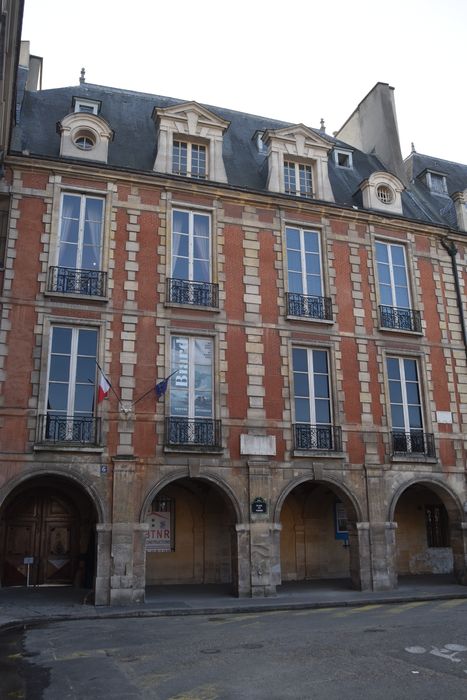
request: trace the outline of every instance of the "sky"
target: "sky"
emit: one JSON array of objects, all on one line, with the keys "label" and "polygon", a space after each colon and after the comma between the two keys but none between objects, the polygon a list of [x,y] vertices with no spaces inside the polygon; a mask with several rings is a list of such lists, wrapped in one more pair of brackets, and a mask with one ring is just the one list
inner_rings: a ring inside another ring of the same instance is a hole
[{"label": "sky", "polygon": [[417,152],[467,164],[465,53],[467,29],[467,0],[458,0],[299,0],[277,1],[237,0],[233,3],[217,0],[81,0],[76,5],[59,0],[25,0],[23,39],[30,41],[30,52],[43,58],[43,89],[77,85],[82,66],[86,71],[86,82],[195,101],[317,128],[323,117],[328,134],[338,130],[377,81],[387,83],[394,88],[401,147],[404,158],[410,153],[412,141]]}]

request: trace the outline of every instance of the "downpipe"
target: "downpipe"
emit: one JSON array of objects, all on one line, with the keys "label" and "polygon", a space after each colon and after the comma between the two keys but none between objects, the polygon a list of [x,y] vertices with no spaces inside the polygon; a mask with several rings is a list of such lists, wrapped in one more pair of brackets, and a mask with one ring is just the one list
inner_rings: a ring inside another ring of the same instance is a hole
[{"label": "downpipe", "polygon": [[457,302],[459,313],[465,352],[467,360],[467,332],[465,318],[462,301],[462,297],[456,257],[458,250],[453,241],[448,242],[444,239],[440,242],[449,255],[451,259]]}]

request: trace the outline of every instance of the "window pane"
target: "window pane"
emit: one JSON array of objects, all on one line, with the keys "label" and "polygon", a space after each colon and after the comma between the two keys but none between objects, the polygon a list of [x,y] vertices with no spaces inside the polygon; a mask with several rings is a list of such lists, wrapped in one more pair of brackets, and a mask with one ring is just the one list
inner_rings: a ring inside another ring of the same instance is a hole
[{"label": "window pane", "polygon": [[378,264],[378,277],[380,284],[385,284],[390,285],[391,280],[390,275],[390,270],[388,265]]},{"label": "window pane", "polygon": [[79,330],[78,347],[78,355],[87,355],[96,358],[97,338],[97,331],[91,330]]},{"label": "window pane", "polygon": [[53,327],[52,344],[52,352],[55,353],[69,354],[71,351],[71,343],[72,329],[67,328]]},{"label": "window pane", "polygon": [[176,258],[174,261],[173,270],[172,274],[174,279],[189,280],[189,264],[187,258]]},{"label": "window pane", "polygon": [[319,398],[315,403],[316,419],[316,424],[331,424],[330,406],[330,402]]},{"label": "window pane", "polygon": [[69,243],[73,243],[77,244],[79,236],[79,221],[70,219],[62,219],[62,222],[60,234],[60,238],[61,244]]},{"label": "window pane", "polygon": [[308,275],[306,279],[307,281],[307,295],[312,296],[322,296],[322,292],[321,277],[314,275],[312,276]]},{"label": "window pane", "polygon": [[94,386],[96,373],[96,363],[93,357],[77,357],[76,374],[76,382],[89,383],[90,386]]},{"label": "window pane", "polygon": [[390,381],[389,384],[390,401],[393,403],[397,403],[402,404],[402,388],[400,382],[396,381]]},{"label": "window pane", "polygon": [[395,285],[400,286],[407,286],[407,276],[405,268],[400,267],[396,265],[393,269],[394,281]]},{"label": "window pane", "polygon": [[61,244],[59,251],[58,265],[61,267],[77,269],[78,248],[78,244]]},{"label": "window pane", "polygon": [[209,238],[205,238],[195,237],[194,240],[194,247],[193,254],[195,259],[209,260]]},{"label": "window pane", "polygon": [[173,232],[182,232],[188,234],[189,226],[189,217],[188,212],[181,211],[177,210],[173,210]]},{"label": "window pane", "polygon": [[86,270],[100,270],[100,248],[93,247],[89,246],[84,246],[83,249],[82,254],[81,269]]},{"label": "window pane", "polygon": [[313,365],[315,373],[316,372],[328,374],[328,370],[327,351],[319,351],[315,350],[313,353]]},{"label": "window pane", "polygon": [[288,279],[289,292],[294,293],[303,293],[303,281],[301,273],[295,273],[289,272]]},{"label": "window pane", "polygon": [[194,236],[209,237],[209,228],[210,218],[205,215],[195,214],[193,218],[194,220]]},{"label": "window pane", "polygon": [[390,287],[388,286],[382,286],[380,289],[380,293],[381,301],[382,305],[389,306],[393,306],[393,300],[392,291]]},{"label": "window pane", "polygon": [[189,236],[185,234],[178,233],[174,233],[173,240],[173,253],[174,257],[182,256],[183,257],[188,257],[189,253]]},{"label": "window pane", "polygon": [[329,391],[328,380],[327,375],[318,375],[314,374],[314,385],[315,397],[320,398],[329,398]]},{"label": "window pane", "polygon": [[397,307],[402,308],[410,308],[410,301],[408,291],[408,289],[406,288],[397,287],[395,290],[395,302]]},{"label": "window pane", "polygon": [[422,422],[422,416],[421,411],[419,406],[409,406],[409,418],[410,428],[421,429],[423,425]]},{"label": "window pane", "polygon": [[410,382],[406,384],[407,398],[408,404],[420,404],[420,397],[419,392],[418,383]]},{"label": "window pane", "polygon": [[405,259],[404,248],[401,246],[391,246],[391,252],[392,262],[394,266],[403,266],[405,269]]},{"label": "window pane", "polygon": [[303,348],[294,348],[292,353],[293,357],[293,367],[294,371],[308,372],[307,351]]},{"label": "window pane", "polygon": [[295,412],[296,422],[310,423],[310,405],[308,400],[303,398],[295,398]]},{"label": "window pane", "polygon": [[298,372],[294,372],[294,388],[295,396],[305,397],[309,397],[309,379],[307,373]]},{"label": "window pane", "polygon": [[68,396],[68,383],[61,384],[55,383],[49,383],[48,399],[48,403],[47,408],[52,411],[59,411],[66,412],[67,408]]},{"label": "window pane", "polygon": [[388,377],[391,379],[396,379],[400,380],[400,371],[398,359],[394,358],[387,358],[387,363]]},{"label": "window pane", "polygon": [[406,381],[412,380],[414,381],[418,381],[417,368],[415,360],[411,360],[405,359],[404,362],[404,367],[405,377]]},{"label": "window pane", "polygon": [[59,381],[68,382],[69,378],[70,366],[70,357],[66,355],[52,355],[50,365],[50,370],[49,377],[50,381]]},{"label": "window pane", "polygon": [[289,270],[296,271],[301,271],[301,256],[299,252],[295,251],[288,251],[288,266]]},{"label": "window pane", "polygon": [[92,415],[94,407],[94,401],[95,395],[94,386],[90,385],[78,384],[75,388],[75,394],[74,413],[84,413],[88,415]]},{"label": "window pane", "polygon": [[405,426],[403,410],[402,406],[393,404],[391,406],[391,415],[392,427],[395,429],[400,429],[405,430]]},{"label": "window pane", "polygon": [[99,199],[92,198],[86,197],[86,208],[85,217],[87,221],[97,222],[101,223],[103,216],[103,200]]},{"label": "window pane", "polygon": [[209,261],[202,261],[194,260],[193,265],[193,281],[204,282],[209,282],[210,278]]},{"label": "window pane", "polygon": [[299,230],[294,228],[287,228],[286,231],[287,248],[293,248],[299,251],[300,247],[300,237]]},{"label": "window pane", "polygon": [[378,242],[376,244],[376,256],[378,261],[387,263],[389,262],[388,251],[388,246],[382,243]]},{"label": "window pane", "polygon": [[171,389],[170,400],[170,411],[172,416],[180,416],[184,417],[188,416],[188,390]]},{"label": "window pane", "polygon": [[313,274],[320,275],[321,271],[320,262],[319,256],[314,254],[307,254],[305,258],[306,264],[306,272],[309,274]]},{"label": "window pane", "polygon": [[313,232],[305,231],[304,233],[304,237],[305,251],[308,252],[319,253],[319,235],[317,232]]}]

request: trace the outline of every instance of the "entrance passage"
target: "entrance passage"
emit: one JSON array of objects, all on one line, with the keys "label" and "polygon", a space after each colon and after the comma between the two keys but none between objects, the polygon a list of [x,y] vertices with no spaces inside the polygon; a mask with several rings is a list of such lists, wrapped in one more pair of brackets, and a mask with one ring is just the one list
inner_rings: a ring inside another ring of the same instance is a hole
[{"label": "entrance passage", "polygon": [[449,515],[441,499],[430,489],[423,485],[416,484],[410,487],[400,496],[396,506],[394,518],[397,523],[396,538],[397,545],[396,554],[396,566],[398,575],[437,574],[451,574],[453,570],[453,554],[451,546]]},{"label": "entrance passage", "polygon": [[353,538],[349,537],[349,529],[355,518],[352,506],[326,484],[313,482],[306,482],[296,487],[285,499],[281,513],[281,583],[292,581],[304,581],[318,579],[335,579],[350,578],[350,551]]},{"label": "entrance passage", "polygon": [[42,479],[33,487],[23,488],[11,497],[3,511],[0,526],[2,553],[0,569],[0,582],[2,586],[47,585],[74,585],[91,588],[93,584],[94,560],[94,522],[91,505],[82,493],[72,495],[68,492],[74,488],[60,486],[60,480]]},{"label": "entrance passage", "polygon": [[237,577],[237,554],[234,510],[229,501],[220,489],[203,480],[186,478],[176,481],[163,489],[154,499],[147,514],[150,529],[146,552],[146,585],[203,584],[233,584]]}]

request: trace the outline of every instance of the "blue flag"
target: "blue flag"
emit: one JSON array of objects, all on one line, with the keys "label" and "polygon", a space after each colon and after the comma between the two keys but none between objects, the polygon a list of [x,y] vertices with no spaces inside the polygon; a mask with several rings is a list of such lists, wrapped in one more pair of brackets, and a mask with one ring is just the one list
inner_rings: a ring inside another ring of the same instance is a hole
[{"label": "blue flag", "polygon": [[176,370],[167,377],[160,382],[155,385],[155,391],[157,399],[157,400],[164,396],[167,390],[170,378],[179,371],[177,370]]}]

